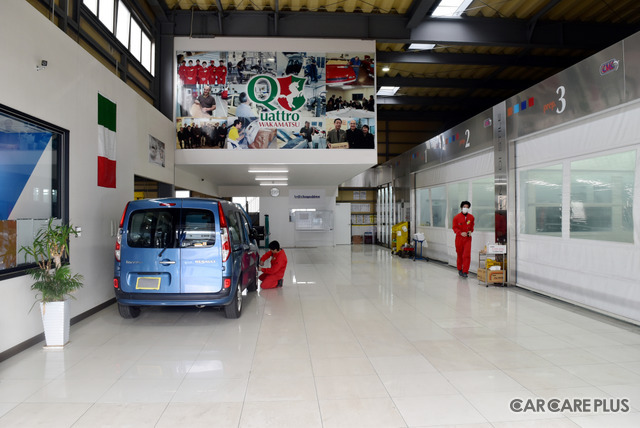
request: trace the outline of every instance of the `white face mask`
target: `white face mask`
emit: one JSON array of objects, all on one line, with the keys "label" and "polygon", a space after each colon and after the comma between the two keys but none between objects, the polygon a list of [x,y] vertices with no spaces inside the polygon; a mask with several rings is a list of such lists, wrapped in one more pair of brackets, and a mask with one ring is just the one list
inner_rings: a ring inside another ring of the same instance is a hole
[{"label": "white face mask", "polygon": [[467,207],[463,207],[462,209],[462,213],[465,214],[466,214],[470,211],[469,210]]}]

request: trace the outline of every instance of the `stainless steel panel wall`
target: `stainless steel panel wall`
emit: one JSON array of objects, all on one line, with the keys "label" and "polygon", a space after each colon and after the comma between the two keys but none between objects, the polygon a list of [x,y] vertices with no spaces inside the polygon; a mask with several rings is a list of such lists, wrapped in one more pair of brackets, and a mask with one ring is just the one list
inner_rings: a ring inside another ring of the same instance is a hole
[{"label": "stainless steel panel wall", "polygon": [[429,140],[426,144],[427,154],[427,166],[431,166],[482,150],[493,146],[492,110],[488,109],[480,114],[446,131],[436,139]]},{"label": "stainless steel panel wall", "polygon": [[506,102],[507,111],[508,135],[510,140],[554,127],[625,102],[625,84],[623,42],[619,42],[569,68],[510,98]]},{"label": "stainless steel panel wall", "polygon": [[629,37],[623,41],[624,53],[624,63],[622,64],[624,67],[626,101],[631,101],[640,98],[640,33],[636,33],[635,35]]}]

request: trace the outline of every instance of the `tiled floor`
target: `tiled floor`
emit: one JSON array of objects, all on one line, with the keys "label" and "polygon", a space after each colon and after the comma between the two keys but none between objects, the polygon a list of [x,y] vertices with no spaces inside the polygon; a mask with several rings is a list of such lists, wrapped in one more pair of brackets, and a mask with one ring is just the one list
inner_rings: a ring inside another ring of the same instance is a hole
[{"label": "tiled floor", "polygon": [[[640,329],[514,288],[486,288],[474,278],[461,279],[455,270],[439,263],[401,259],[376,246],[361,246],[287,250],[289,265],[283,288],[248,294],[240,320],[227,320],[220,310],[188,308],[146,309],[136,320],[121,320],[115,305],[71,327],[71,343],[62,351],[45,351],[40,344],[0,364],[0,427],[32,427],[46,424],[51,427],[319,427],[416,427],[439,426],[495,427],[640,427]],[[615,403],[627,398],[629,412],[597,411],[512,411],[509,404],[515,398],[550,401]]]}]

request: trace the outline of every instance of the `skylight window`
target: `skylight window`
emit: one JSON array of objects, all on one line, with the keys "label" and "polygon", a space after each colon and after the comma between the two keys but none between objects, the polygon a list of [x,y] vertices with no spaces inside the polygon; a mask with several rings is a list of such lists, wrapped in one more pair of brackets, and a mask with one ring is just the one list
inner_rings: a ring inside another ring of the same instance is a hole
[{"label": "skylight window", "polygon": [[399,87],[385,86],[381,86],[376,95],[379,96],[393,96],[399,89]]},{"label": "skylight window", "polygon": [[415,43],[411,43],[408,49],[411,50],[430,50],[432,49],[437,45],[433,44]]},{"label": "skylight window", "polygon": [[465,11],[472,1],[473,0],[442,0],[438,6],[434,11],[431,16],[434,17],[452,17],[459,16]]}]

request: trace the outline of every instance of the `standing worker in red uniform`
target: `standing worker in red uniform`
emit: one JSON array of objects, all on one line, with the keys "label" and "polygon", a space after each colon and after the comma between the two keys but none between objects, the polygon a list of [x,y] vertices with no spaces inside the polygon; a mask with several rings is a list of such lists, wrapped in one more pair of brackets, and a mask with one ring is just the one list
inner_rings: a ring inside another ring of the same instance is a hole
[{"label": "standing worker in red uniform", "polygon": [[474,219],[473,215],[469,213],[469,209],[472,204],[466,200],[460,203],[461,213],[458,213],[453,219],[453,230],[456,234],[455,241],[455,246],[457,254],[457,268],[460,276],[466,278],[469,270],[471,257],[471,249],[472,241],[471,234],[474,230]]},{"label": "standing worker in red uniform", "polygon": [[[269,243],[269,251],[262,256],[260,260],[260,266],[259,270],[263,273],[258,277],[261,281],[261,289],[269,289],[278,287],[282,287],[283,279],[287,264],[287,257],[283,249],[281,249],[278,241],[273,241]],[[270,258],[271,258],[269,269],[262,267],[265,261]]]}]

